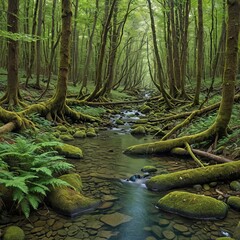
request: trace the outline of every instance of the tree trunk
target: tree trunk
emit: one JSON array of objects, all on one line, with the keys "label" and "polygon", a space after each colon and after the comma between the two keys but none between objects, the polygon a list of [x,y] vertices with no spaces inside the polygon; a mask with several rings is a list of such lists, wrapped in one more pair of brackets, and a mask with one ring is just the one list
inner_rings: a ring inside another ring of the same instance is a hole
[{"label": "tree trunk", "polygon": [[203,19],[202,4],[202,0],[198,0],[198,38],[198,42],[197,51],[198,49],[197,58],[197,75],[196,73],[197,78],[196,80],[197,84],[195,92],[195,95],[193,105],[198,105],[199,103],[199,97],[201,88],[201,84],[203,68],[203,57],[204,53],[203,48]]},{"label": "tree trunk", "polygon": [[[0,103],[3,104],[8,104],[9,108],[11,108],[19,104],[19,88],[18,67],[18,50],[19,44],[17,40],[9,39],[8,40],[8,64],[7,85],[7,89],[5,94],[1,100]],[[7,19],[8,31],[14,33],[18,33],[19,28],[18,25],[19,0],[9,0],[8,3],[8,12]]]}]

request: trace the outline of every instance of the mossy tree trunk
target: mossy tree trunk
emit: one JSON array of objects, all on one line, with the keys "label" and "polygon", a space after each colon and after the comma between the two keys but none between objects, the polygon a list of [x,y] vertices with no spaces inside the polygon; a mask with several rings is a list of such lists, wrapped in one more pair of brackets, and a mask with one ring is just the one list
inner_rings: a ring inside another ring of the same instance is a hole
[{"label": "mossy tree trunk", "polygon": [[[19,45],[17,40],[12,39],[8,39],[8,64],[7,85],[7,89],[5,94],[0,101],[1,104],[8,104],[9,109],[19,104],[19,88],[18,67],[18,51]],[[8,25],[7,28],[9,32],[14,33],[18,33],[19,28],[18,25],[19,0],[9,0],[8,3],[8,8],[7,21]]]},{"label": "mossy tree trunk", "polygon": [[203,132],[196,134],[168,140],[164,141],[159,141],[152,143],[136,145],[129,147],[124,153],[131,154],[153,154],[157,153],[168,152],[172,149],[176,147],[183,147],[187,143],[191,144],[213,138],[217,135],[224,135],[231,117],[232,109],[234,100],[235,90],[235,83],[237,71],[238,63],[238,43],[239,37],[240,15],[240,0],[228,0],[228,12],[227,31],[228,29],[227,38],[227,46],[225,58],[225,66],[223,84],[222,97],[221,102],[216,120],[214,124],[210,128]]}]

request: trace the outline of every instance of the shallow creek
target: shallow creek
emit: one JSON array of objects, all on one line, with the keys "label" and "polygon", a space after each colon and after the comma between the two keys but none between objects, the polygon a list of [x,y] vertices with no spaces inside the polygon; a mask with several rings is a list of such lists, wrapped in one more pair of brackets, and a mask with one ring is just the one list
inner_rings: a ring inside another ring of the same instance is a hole
[{"label": "shallow creek", "polygon": [[[190,160],[183,160],[171,157],[155,156],[149,158],[132,156],[126,156],[121,152],[127,147],[134,144],[152,141],[152,137],[136,138],[123,131],[116,129],[115,131],[111,130],[103,131],[96,137],[77,140],[70,143],[83,149],[84,153],[84,159],[80,160],[68,160],[76,166],[76,171],[81,175],[84,186],[84,194],[94,198],[103,200],[104,204],[99,208],[91,212],[86,212],[81,215],[71,219],[57,214],[50,209],[45,207],[37,212],[32,214],[29,221],[14,217],[11,221],[23,228],[26,234],[26,239],[57,240],[75,240],[79,239],[88,240],[102,240],[106,239],[115,240],[143,240],[166,239],[183,240],[181,239],[200,240],[204,240],[215,239],[219,236],[225,236],[232,233],[240,218],[239,214],[230,210],[226,219],[214,221],[209,221],[191,220],[172,214],[161,212],[155,208],[155,204],[163,194],[151,192],[146,189],[143,181],[135,182],[124,181],[134,174],[139,174],[143,175],[140,170],[144,165],[155,165],[158,169],[158,173],[170,172],[183,169],[194,167],[194,163]],[[215,194],[215,187],[202,193],[209,195]],[[187,190],[194,192],[193,187]],[[6,225],[12,225],[12,222]]]}]

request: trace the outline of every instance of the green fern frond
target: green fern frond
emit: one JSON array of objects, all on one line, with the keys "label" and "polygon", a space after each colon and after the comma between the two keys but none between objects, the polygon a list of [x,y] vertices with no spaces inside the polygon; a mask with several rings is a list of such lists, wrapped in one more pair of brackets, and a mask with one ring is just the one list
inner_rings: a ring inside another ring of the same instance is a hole
[{"label": "green fern frond", "polygon": [[35,171],[37,173],[42,173],[49,176],[52,176],[52,172],[49,168],[45,167],[40,167],[38,168],[31,168],[31,170]]},{"label": "green fern frond", "polygon": [[37,184],[37,185],[30,188],[29,191],[29,192],[43,195],[44,196],[46,196],[46,192],[49,191],[49,190],[50,189],[45,186],[40,184]]},{"label": "green fern frond", "polygon": [[30,204],[31,207],[36,210],[38,208],[39,204],[41,201],[41,200],[38,196],[30,194],[28,194],[27,199],[27,200]]},{"label": "green fern frond", "polygon": [[29,218],[30,212],[30,207],[29,202],[25,199],[23,200],[19,203],[19,205],[22,211],[26,218]]},{"label": "green fern frond", "polygon": [[56,173],[61,172],[72,169],[74,166],[71,164],[66,162],[60,161],[59,162],[55,162],[53,163],[49,166],[55,174]]},{"label": "green fern frond", "polygon": [[18,204],[24,199],[25,195],[20,189],[16,188],[14,189],[12,195],[13,193],[13,200],[18,202]]}]

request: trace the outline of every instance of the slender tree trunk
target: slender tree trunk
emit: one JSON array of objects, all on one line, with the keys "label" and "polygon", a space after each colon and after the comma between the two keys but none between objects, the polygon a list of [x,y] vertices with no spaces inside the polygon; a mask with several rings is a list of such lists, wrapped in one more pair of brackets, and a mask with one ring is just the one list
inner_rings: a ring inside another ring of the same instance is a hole
[{"label": "slender tree trunk", "polygon": [[[7,104],[10,109],[14,106],[18,105],[19,103],[19,84],[18,71],[18,67],[19,61],[18,63],[19,44],[17,40],[16,41],[12,39],[8,39],[8,64],[7,85],[7,89],[5,94],[1,100],[0,103],[3,104]],[[7,25],[7,27],[8,31],[14,33],[18,33],[19,29],[18,24],[19,2],[19,0],[9,0],[8,3]]]},{"label": "slender tree trunk", "polygon": [[195,95],[193,105],[198,105],[199,103],[199,99],[201,87],[202,74],[203,70],[203,54],[204,56],[203,47],[203,19],[202,4],[202,0],[198,0],[198,39],[197,52],[198,50],[197,57],[197,75],[196,73],[197,78],[196,80],[197,84],[195,92]]}]

